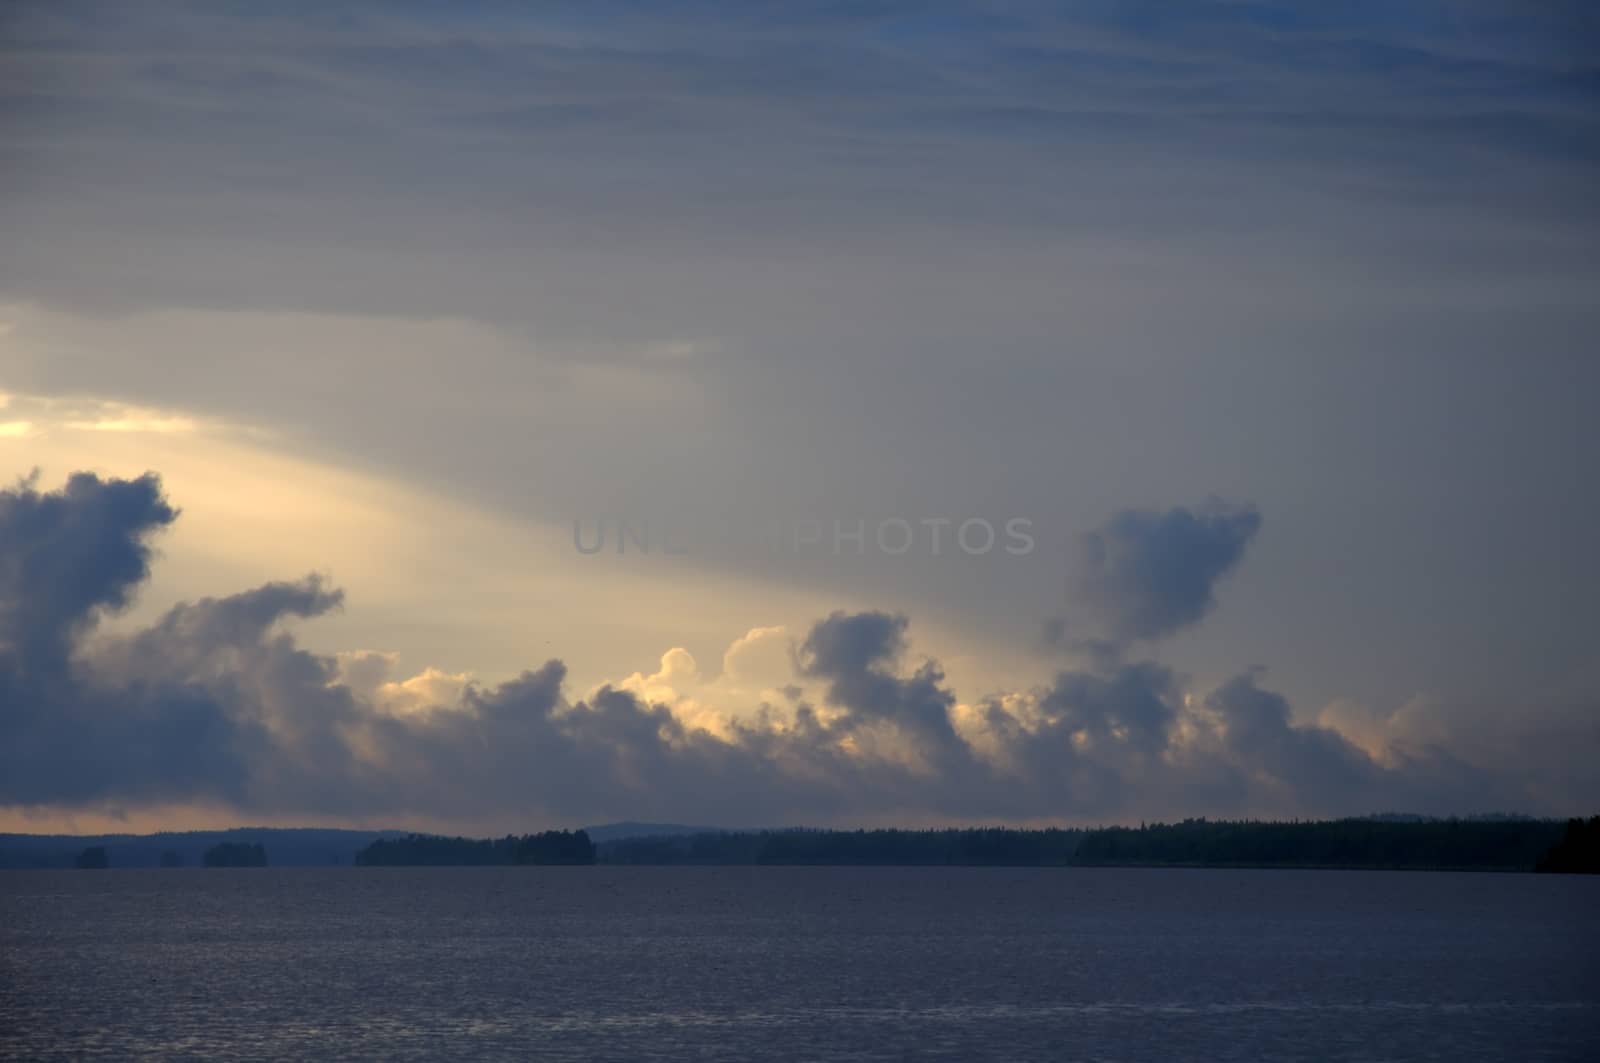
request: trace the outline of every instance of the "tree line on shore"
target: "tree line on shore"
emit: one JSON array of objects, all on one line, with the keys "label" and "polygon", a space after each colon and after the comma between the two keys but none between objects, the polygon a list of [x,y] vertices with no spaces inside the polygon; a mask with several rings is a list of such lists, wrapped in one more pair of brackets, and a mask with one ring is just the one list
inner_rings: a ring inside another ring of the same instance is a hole
[{"label": "tree line on shore", "polygon": [[[1600,873],[1600,816],[1566,822],[1509,817],[1462,819],[1382,817],[1320,821],[1231,821],[1196,819],[1131,827],[1018,829],[1012,828],[703,831],[613,838],[596,844],[583,829],[480,839],[417,834],[378,837],[355,853],[353,863],[364,866],[628,865],[1157,866],[1228,867],[1295,867],[1500,870]],[[269,860],[260,842],[228,841],[206,848],[201,861],[205,867],[264,867]],[[105,846],[92,845],[78,853],[71,866],[88,869],[114,866]],[[159,866],[183,866],[181,854],[165,851]]]},{"label": "tree line on shore", "polygon": [[1571,854],[1552,864],[1546,858],[1564,837],[1561,822],[1519,819],[1398,821],[1375,819],[1293,822],[1188,820],[1179,823],[1086,829],[864,830],[860,831],[788,830],[618,839],[599,846],[599,863],[656,864],[857,865],[1324,867],[1404,869],[1580,870],[1580,851],[1595,852],[1600,843],[1600,829],[1566,844]]},{"label": "tree line on shore", "polygon": [[1084,832],[1078,830],[1051,828],[1033,830],[1001,828],[911,830],[898,829],[846,830],[795,829],[742,832],[709,832],[687,835],[622,838],[600,844],[599,859],[601,863],[658,865],[663,864],[839,865],[1064,866],[1070,864]]},{"label": "tree line on shore", "polygon": [[586,865],[596,863],[596,848],[586,832],[580,831],[553,831],[492,839],[477,839],[416,834],[398,838],[376,840],[357,852],[354,862],[361,866]]},{"label": "tree line on shore", "polygon": [[1568,821],[1560,841],[1542,858],[1536,867],[1540,872],[1600,874],[1600,816],[1594,816],[1586,821],[1580,818],[1573,818]]},{"label": "tree line on shore", "polygon": [[1086,832],[1073,861],[1082,865],[1270,866],[1405,869],[1531,870],[1561,837],[1561,824],[1553,821],[1515,820],[1448,820],[1407,822],[1373,819],[1304,822],[1252,822],[1189,820],[1176,824],[1154,824],[1135,829],[1117,827]]},{"label": "tree line on shore", "polygon": [[1161,866],[1517,870],[1583,870],[1600,848],[1600,816],[1591,827],[1578,820],[1576,829],[1556,821],[1509,818],[1422,820],[1372,818],[1298,822],[1188,820],[1131,827],[1018,829],[1014,828],[714,831],[611,839],[594,846],[583,831],[478,840],[420,835],[374,842],[355,857],[358,865],[594,863],[626,865]]}]

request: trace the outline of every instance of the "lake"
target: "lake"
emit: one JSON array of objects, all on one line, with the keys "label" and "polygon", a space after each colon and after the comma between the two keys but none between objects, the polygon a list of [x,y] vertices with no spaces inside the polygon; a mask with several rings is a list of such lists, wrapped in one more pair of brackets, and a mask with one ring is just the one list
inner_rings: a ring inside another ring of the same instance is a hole
[{"label": "lake", "polygon": [[1166,1060],[1572,1060],[1600,1057],[1600,878],[1504,874],[1259,870],[910,868],[599,867],[0,871],[0,1056],[30,1058],[178,1056],[236,1059],[328,1057],[385,1059],[542,1058]]}]

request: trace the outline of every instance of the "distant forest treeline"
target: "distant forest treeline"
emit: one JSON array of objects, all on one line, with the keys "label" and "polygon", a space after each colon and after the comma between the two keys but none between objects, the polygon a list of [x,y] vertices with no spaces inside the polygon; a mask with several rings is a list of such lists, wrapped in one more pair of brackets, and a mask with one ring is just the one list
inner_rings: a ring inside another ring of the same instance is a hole
[{"label": "distant forest treeline", "polygon": [[716,833],[617,839],[599,845],[599,862],[611,864],[891,865],[1062,866],[1070,864],[1085,832],[1068,829],[1027,830],[1000,828],[914,830],[886,829],[847,831],[799,829]]},{"label": "distant forest treeline", "polygon": [[583,865],[596,863],[596,850],[586,831],[555,831],[493,839],[474,839],[414,834],[397,838],[377,839],[356,853],[354,863],[364,866],[444,866],[513,865]]},{"label": "distant forest treeline", "polygon": [[[1081,830],[1063,829],[865,830],[861,831],[789,830],[616,839],[599,845],[598,862],[613,864],[902,865],[1307,867],[1418,869],[1534,870],[1563,838],[1564,825],[1552,820],[1423,820],[1354,819],[1313,822],[1212,821],[1193,818],[1179,823]],[[1569,869],[1569,860],[1554,870]]]},{"label": "distant forest treeline", "polygon": [[619,865],[857,865],[1306,867],[1600,872],[1600,817],[1565,822],[1505,816],[1459,819],[1384,816],[1367,818],[1300,822],[1184,820],[1180,823],[1086,829],[779,830],[723,831],[686,828],[681,832],[607,836],[615,827],[596,828],[598,845],[586,829],[477,840],[415,834],[256,828],[238,832],[99,837],[0,835],[0,867],[168,867],[266,864],[265,838],[275,867],[352,863],[373,866],[610,864]]},{"label": "distant forest treeline", "polygon": [[1600,874],[1600,816],[1595,816],[1586,821],[1576,818],[1569,820],[1560,842],[1541,859],[1535,870],[1543,872]]},{"label": "distant forest treeline", "polygon": [[1532,869],[1562,836],[1562,823],[1551,821],[1450,820],[1413,822],[1352,819],[1314,822],[1238,822],[1194,820],[1176,824],[1155,824],[1136,829],[1115,827],[1086,833],[1073,860],[1076,864],[1106,866],[1129,865],[1340,867],[1402,869]]}]

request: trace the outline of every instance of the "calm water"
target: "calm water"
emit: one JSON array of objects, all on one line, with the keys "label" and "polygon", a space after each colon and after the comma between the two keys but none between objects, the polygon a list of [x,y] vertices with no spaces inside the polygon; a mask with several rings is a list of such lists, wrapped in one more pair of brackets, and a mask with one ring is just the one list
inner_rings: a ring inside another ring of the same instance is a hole
[{"label": "calm water", "polygon": [[1600,881],[1560,876],[1271,871],[839,868],[305,869],[0,873],[0,1055],[33,1058],[170,1056],[432,1058],[973,1059],[1441,1059],[1571,1060],[1600,1057]]}]

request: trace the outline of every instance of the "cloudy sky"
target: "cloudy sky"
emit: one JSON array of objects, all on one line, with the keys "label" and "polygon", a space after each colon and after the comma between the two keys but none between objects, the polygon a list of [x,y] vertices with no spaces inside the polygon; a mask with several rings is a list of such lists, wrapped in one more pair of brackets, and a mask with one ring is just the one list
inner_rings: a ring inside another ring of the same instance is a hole
[{"label": "cloudy sky", "polygon": [[0,15],[0,830],[317,823],[503,830],[631,818],[734,825],[1107,822],[1190,815],[1326,815],[1383,811],[1593,813],[1600,805],[1600,368],[1599,15],[1586,3],[688,3],[84,4],[9,3]]}]

